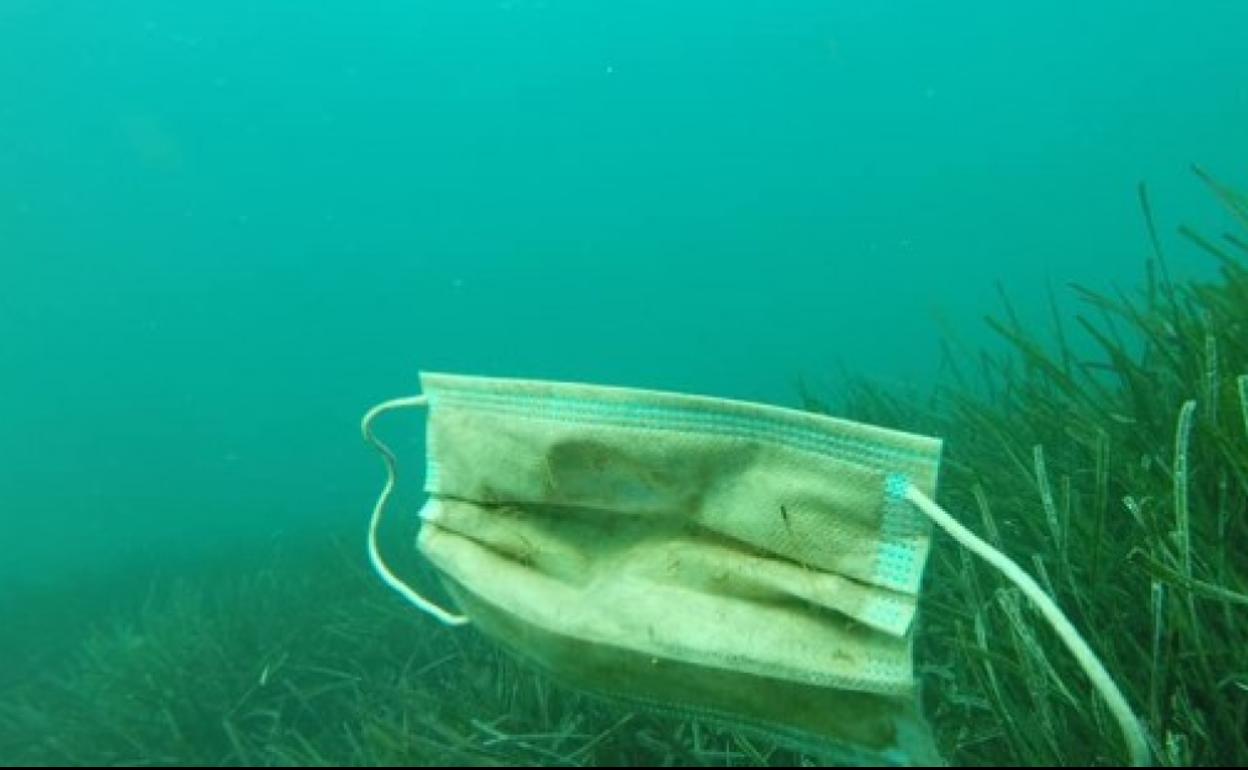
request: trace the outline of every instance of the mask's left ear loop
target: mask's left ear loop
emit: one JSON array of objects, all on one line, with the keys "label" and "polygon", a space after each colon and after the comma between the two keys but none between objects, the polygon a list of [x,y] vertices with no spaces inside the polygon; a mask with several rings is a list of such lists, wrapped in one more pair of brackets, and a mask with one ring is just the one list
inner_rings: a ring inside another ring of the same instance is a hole
[{"label": "mask's left ear loop", "polygon": [[974,535],[911,483],[897,478],[897,484],[905,484],[904,497],[923,512],[959,543],[998,569],[1033,602],[1069,649],[1107,703],[1112,713],[1119,723],[1135,766],[1147,766],[1151,764],[1151,756],[1144,730],[1126,700],[1094,653],[1058,606],[1031,577],[1006,556]]},{"label": "mask's left ear loop", "polygon": [[374,569],[384,582],[416,607],[446,625],[459,626],[470,622],[468,617],[453,613],[423,597],[390,571],[382,559],[377,544],[377,535],[383,512],[394,489],[397,472],[397,461],[392,451],[373,434],[372,425],[375,418],[384,413],[396,409],[427,405],[427,396],[421,395],[386,401],[370,409],[362,419],[361,428],[365,440],[373,445],[381,455],[387,470],[387,480],[373,510],[369,528],[368,545],[370,561]]}]

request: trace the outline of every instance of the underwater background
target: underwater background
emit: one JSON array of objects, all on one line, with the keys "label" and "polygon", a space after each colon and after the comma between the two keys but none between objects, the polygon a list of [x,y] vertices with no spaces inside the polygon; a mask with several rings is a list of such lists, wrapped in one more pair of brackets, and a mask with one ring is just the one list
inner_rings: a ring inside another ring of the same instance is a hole
[{"label": "underwater background", "polygon": [[[349,3],[5,0],[0,9],[0,584],[13,613],[0,652],[72,639],[82,591],[106,598],[135,588],[116,575],[155,570],[175,577],[182,565],[358,529],[359,551],[383,469],[359,436],[359,417],[376,401],[417,392],[419,370],[586,381],[693,392],[799,406],[802,386],[833,391],[843,372],[925,392],[944,377],[940,340],[950,333],[973,348],[999,345],[981,320],[1001,307],[998,283],[1027,327],[1049,329],[1049,289],[1065,305],[1069,281],[1105,292],[1138,285],[1149,247],[1135,186],[1145,180],[1166,234],[1180,222],[1218,230],[1227,220],[1189,169],[1193,162],[1239,185],[1248,180],[1248,4],[1241,2],[700,2],[519,0]],[[386,429],[412,471],[420,472],[421,421],[395,417]],[[1216,263],[1190,251],[1168,261],[1175,280],[1213,276]]]}]

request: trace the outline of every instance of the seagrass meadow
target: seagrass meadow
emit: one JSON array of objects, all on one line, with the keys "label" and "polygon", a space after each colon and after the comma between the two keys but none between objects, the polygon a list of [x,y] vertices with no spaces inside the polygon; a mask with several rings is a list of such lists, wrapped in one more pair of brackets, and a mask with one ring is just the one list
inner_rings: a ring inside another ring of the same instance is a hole
[{"label": "seagrass meadow", "polygon": [[[1083,308],[1072,320],[1054,312],[1051,340],[1022,329],[1010,309],[986,322],[1009,344],[1007,355],[948,355],[955,385],[923,403],[881,392],[864,381],[851,388],[844,411],[857,419],[934,432],[948,438],[943,500],[996,545],[1030,570],[1080,627],[1128,696],[1150,734],[1155,762],[1171,765],[1239,765],[1248,760],[1244,726],[1248,721],[1248,519],[1248,252],[1248,199],[1196,168],[1215,200],[1226,208],[1239,230],[1212,237],[1180,226],[1176,247],[1200,249],[1220,265],[1220,281],[1176,284],[1167,277],[1165,251],[1145,186],[1137,190],[1151,249],[1141,291],[1107,297],[1072,284]],[[929,709],[953,761],[969,764],[1077,764],[1122,762],[1121,748],[1101,703],[1087,695],[1087,682],[1014,593],[958,548],[939,548],[929,569],[924,625],[915,654],[927,671]],[[1091,356],[1074,353],[1076,334],[1095,346]]]},{"label": "seagrass meadow", "polygon": [[[1248,199],[1199,169],[1197,174],[1239,229],[1230,233],[1166,232],[1157,226],[1145,186],[1137,191],[1150,249],[1136,290],[1106,296],[1072,284],[1081,309],[1070,317],[1054,308],[1051,334],[1025,328],[1008,306],[988,322],[1004,343],[1002,351],[983,353],[948,344],[946,384],[929,394],[897,393],[856,377],[834,394],[804,393],[808,409],[946,438],[941,504],[1033,574],[1088,638],[1149,732],[1155,763],[1169,765],[1248,765],[1248,431]],[[26,601],[63,608],[23,637],[40,641],[7,651],[0,681],[0,762],[9,765],[391,765],[784,765],[818,763],[759,737],[683,718],[636,712],[559,686],[509,659],[474,633],[438,627],[400,603],[368,572],[359,533],[340,533],[173,573],[118,576],[118,583],[5,601],[5,616],[21,624]],[[925,708],[945,757],[954,765],[1115,764],[1126,758],[1118,729],[1071,657],[1013,587],[940,535],[926,576],[915,654]],[[1169,278],[1166,254],[1177,249],[1202,251],[1221,267],[1218,280],[1180,283]],[[412,575],[426,569],[410,553],[395,566]],[[109,603],[102,596],[138,597]]]}]

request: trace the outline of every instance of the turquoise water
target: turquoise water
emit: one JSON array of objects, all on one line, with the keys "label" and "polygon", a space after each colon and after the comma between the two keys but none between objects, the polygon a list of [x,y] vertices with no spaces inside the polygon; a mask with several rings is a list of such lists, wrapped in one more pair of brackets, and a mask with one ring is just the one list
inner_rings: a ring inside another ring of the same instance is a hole
[{"label": "turquoise water", "polygon": [[[364,526],[382,471],[358,435],[358,419],[373,402],[414,391],[419,370],[566,379],[692,391],[796,405],[798,377],[831,388],[839,371],[926,387],[939,377],[942,327],[983,345],[1000,280],[1028,321],[1047,329],[1044,286],[1076,281],[1100,289],[1138,286],[1148,252],[1135,185],[1148,181],[1167,241],[1179,221],[1216,228],[1219,214],[1188,168],[1195,162],[1241,187],[1248,179],[1248,6],[1241,2],[959,3],[460,1],[456,2],[288,3],[7,0],[0,9],[0,393],[0,576],[11,596],[35,586],[92,581],[118,566],[229,553],[272,541]],[[409,460],[419,467],[419,424],[396,418],[388,430]],[[1212,274],[1210,261],[1175,248],[1169,267],[1179,276]]]}]

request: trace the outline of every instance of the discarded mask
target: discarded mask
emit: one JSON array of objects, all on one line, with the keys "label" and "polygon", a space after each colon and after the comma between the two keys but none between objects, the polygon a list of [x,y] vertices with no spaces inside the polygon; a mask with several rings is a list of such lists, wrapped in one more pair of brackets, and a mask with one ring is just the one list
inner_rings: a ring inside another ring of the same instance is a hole
[{"label": "discarded mask", "polygon": [[[425,373],[420,396],[389,401],[371,409],[362,422],[365,436],[383,455],[389,476],[370,523],[369,556],[379,575],[411,603],[447,625],[472,623],[503,646],[569,684],[646,705],[759,729],[824,757],[855,764],[942,764],[920,707],[912,660],[914,620],[930,541],[930,519],[1009,576],[1039,607],[1079,659],[1118,717],[1137,763],[1149,756],[1138,722],[1098,661],[1047,595],[1018,567],[965,530],[933,503],[941,448],[939,440],[794,410],[736,401],[625,388]],[[377,527],[395,484],[396,457],[372,435],[372,421],[385,411],[428,406],[426,494],[418,547],[440,573],[457,609],[442,608],[413,590],[386,567],[377,548]]]}]

